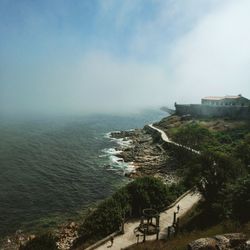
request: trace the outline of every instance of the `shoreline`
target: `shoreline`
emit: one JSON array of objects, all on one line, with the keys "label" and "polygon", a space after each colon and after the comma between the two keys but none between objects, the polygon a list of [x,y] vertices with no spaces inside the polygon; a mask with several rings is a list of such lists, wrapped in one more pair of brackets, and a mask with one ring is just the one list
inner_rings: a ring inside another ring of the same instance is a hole
[{"label": "shoreline", "polygon": [[171,158],[158,142],[154,140],[153,136],[143,128],[139,129],[124,131],[114,131],[109,133],[110,139],[122,141],[122,143],[117,143],[116,151],[115,156],[120,159],[129,166],[133,167],[132,171],[131,171],[124,175],[132,179],[148,175],[156,177],[161,179],[164,183],[169,184],[174,183],[179,181],[175,174],[175,169],[173,163],[171,162]]}]

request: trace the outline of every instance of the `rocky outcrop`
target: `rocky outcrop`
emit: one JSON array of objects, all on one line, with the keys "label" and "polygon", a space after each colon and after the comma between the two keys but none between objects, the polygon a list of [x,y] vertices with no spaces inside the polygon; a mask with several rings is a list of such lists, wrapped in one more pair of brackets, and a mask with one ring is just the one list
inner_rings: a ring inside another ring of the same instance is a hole
[{"label": "rocky outcrop", "polygon": [[250,245],[248,240],[247,242],[247,236],[241,233],[232,233],[230,234],[216,235],[216,236],[209,238],[202,238],[194,241],[188,244],[188,250],[246,250],[250,249]]},{"label": "rocky outcrop", "polygon": [[57,245],[59,250],[66,250],[71,248],[73,244],[73,242],[78,236],[78,225],[74,222],[72,222],[67,224],[62,226],[62,227],[59,231],[56,236],[57,236],[58,240],[57,241]]},{"label": "rocky outcrop", "polygon": [[130,177],[134,178],[142,176],[149,175],[157,177],[161,179],[167,183],[176,182],[175,169],[172,160],[167,153],[161,146],[161,145],[152,134],[153,133],[148,133],[146,129],[138,129],[131,131],[112,132],[111,137],[118,139],[123,138],[124,141],[131,141],[130,146],[117,148],[119,152],[116,156],[123,159],[125,163],[126,162],[132,162],[136,170],[137,171],[126,174]]}]

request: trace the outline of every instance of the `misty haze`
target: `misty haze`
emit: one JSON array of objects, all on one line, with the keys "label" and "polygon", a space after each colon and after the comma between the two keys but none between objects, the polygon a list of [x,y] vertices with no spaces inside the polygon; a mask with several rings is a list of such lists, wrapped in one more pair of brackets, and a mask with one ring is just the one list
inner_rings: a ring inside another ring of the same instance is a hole
[{"label": "misty haze", "polygon": [[[220,249],[249,249],[250,229],[250,124],[250,0],[31,0],[0,0],[0,250],[41,250],[98,249],[185,249],[198,250],[194,241],[201,236],[207,237],[224,234],[209,240],[201,240],[204,245],[209,242]],[[223,238],[226,248],[218,241]],[[227,237],[229,233],[239,233]],[[232,242],[239,244],[231,247]]]},{"label": "misty haze", "polygon": [[172,105],[175,101],[185,103],[198,103],[202,97],[212,95],[226,95],[243,94],[249,97],[250,32],[248,32],[250,4],[248,0],[232,1],[225,0],[177,1],[146,1],[137,0],[116,1],[110,0],[96,1],[78,1],[74,3],[66,1],[42,1],[38,3],[27,1],[1,1],[0,19],[1,17],[0,32],[1,36],[0,49],[1,70],[0,75],[1,113],[58,113],[71,113],[123,111],[133,111],[137,109],[167,105]]}]

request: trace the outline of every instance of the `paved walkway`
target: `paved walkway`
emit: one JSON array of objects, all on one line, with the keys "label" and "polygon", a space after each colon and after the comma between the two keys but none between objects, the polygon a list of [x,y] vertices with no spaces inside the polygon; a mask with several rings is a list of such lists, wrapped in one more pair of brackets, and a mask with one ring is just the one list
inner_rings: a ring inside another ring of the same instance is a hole
[{"label": "paved walkway", "polygon": [[[195,204],[199,201],[201,197],[199,193],[189,193],[181,199],[175,206],[167,210],[166,210],[160,214],[160,239],[165,238],[166,238],[167,234],[167,230],[168,226],[171,226],[173,221],[173,213],[177,211],[177,205],[181,206],[178,214],[177,217],[179,217],[183,215]],[[113,246],[111,248],[110,246],[110,242],[108,242],[102,245],[95,249],[103,250],[106,249],[119,250],[123,248],[127,247],[137,242],[136,236],[134,233],[134,229],[139,226],[140,221],[136,219],[136,221],[126,223],[125,226],[125,232],[123,235],[119,235],[114,238]],[[147,236],[146,240],[151,240],[156,239],[156,238],[155,234],[154,236]],[[141,242],[143,238],[141,235],[140,238],[140,242]]]},{"label": "paved walkway", "polygon": [[200,152],[189,147],[185,146],[181,144],[179,144],[175,142],[171,141],[164,131],[156,127],[151,124],[149,125],[148,126],[157,131],[161,134],[161,136],[162,140],[166,142],[166,143],[170,143],[175,145],[179,147],[187,149],[187,150],[192,152],[196,154],[200,154]]}]

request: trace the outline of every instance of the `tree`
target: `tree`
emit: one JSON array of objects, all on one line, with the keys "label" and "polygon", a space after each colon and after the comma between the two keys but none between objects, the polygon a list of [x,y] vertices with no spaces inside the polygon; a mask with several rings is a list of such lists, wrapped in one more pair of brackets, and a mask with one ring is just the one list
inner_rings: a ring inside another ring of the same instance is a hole
[{"label": "tree", "polygon": [[132,182],[127,185],[127,190],[130,198],[130,202],[132,210],[132,214],[135,216],[141,215],[141,213],[144,208],[148,208],[150,207],[159,210],[163,209],[169,202],[169,199],[167,189],[165,185],[159,180],[153,177],[144,177],[136,180]]},{"label": "tree", "polygon": [[120,204],[112,198],[110,198],[105,200],[88,216],[86,218],[82,225],[80,226],[79,233],[81,236],[80,242],[84,242],[86,240],[90,237],[97,238],[104,237],[113,232],[118,230],[121,224],[123,217],[123,210]]},{"label": "tree", "polygon": [[242,167],[240,163],[227,155],[220,152],[216,152],[206,151],[194,160],[194,162],[190,163],[188,168],[186,177],[190,178],[189,182],[193,182],[193,184],[196,184],[199,190],[203,195],[206,201],[210,204],[216,200],[220,191],[224,188],[226,184],[234,179],[240,175]]},{"label": "tree", "polygon": [[250,133],[249,133],[245,136],[244,140],[240,142],[237,146],[235,150],[235,156],[239,158],[241,160],[248,170],[249,172],[250,170],[249,168],[250,164]]},{"label": "tree", "polygon": [[248,176],[239,179],[236,183],[234,187],[233,194],[233,202],[232,206],[233,210],[233,216],[241,221],[242,221],[246,222],[250,220],[250,174],[246,175]]}]

